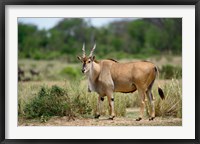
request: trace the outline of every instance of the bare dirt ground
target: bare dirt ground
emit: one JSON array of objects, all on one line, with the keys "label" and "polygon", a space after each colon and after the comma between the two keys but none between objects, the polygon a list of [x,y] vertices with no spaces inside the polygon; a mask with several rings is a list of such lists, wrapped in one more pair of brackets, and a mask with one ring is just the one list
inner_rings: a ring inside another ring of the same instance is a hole
[{"label": "bare dirt ground", "polygon": [[63,117],[53,117],[46,122],[40,122],[42,121],[37,119],[31,120],[27,120],[20,118],[18,122],[18,125],[21,126],[182,126],[182,119],[180,118],[174,118],[170,117],[168,118],[156,117],[153,121],[149,121],[147,117],[140,121],[135,121],[136,118],[139,111],[139,109],[132,108],[130,109],[131,108],[127,109],[127,113],[125,117],[117,117],[113,119],[115,120],[108,120],[108,116],[102,116],[98,119],[94,119],[93,117],[83,118],[68,119],[70,118],[65,116]]}]

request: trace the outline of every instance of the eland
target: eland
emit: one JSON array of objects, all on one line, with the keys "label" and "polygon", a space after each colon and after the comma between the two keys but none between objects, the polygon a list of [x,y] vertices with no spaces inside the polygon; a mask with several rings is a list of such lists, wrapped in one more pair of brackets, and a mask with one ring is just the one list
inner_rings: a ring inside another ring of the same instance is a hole
[{"label": "eland", "polygon": [[[152,62],[144,61],[130,62],[124,63],[120,63],[113,59],[107,59],[99,61],[96,60],[93,54],[96,47],[95,43],[92,49],[89,56],[86,56],[85,49],[85,44],[83,44],[82,51],[83,52],[82,57],[80,56],[76,57],[82,62],[82,71],[86,76],[88,80],[88,92],[94,92],[98,93],[98,97],[97,112],[94,118],[99,118],[101,113],[102,105],[103,100],[104,102],[104,97],[107,96],[109,104],[110,112],[109,120],[110,118],[112,121],[115,116],[114,107],[114,92],[128,93],[132,93],[137,90],[139,94],[141,106],[140,107],[140,116],[135,120],[138,121],[142,120],[144,114],[145,104],[146,101],[149,100],[151,105],[150,116],[149,120],[153,120],[155,117],[155,108],[154,103],[155,99],[152,93],[152,87],[156,78],[159,74],[158,69]],[[158,92],[161,98],[164,99],[164,94],[162,89],[158,86]]]}]

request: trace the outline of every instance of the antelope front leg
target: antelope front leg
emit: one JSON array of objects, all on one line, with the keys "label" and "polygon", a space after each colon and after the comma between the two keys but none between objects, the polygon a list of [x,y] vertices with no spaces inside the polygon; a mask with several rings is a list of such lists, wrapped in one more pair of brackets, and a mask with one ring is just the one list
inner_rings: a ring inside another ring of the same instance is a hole
[{"label": "antelope front leg", "polygon": [[139,95],[141,99],[140,113],[140,117],[135,120],[138,121],[142,120],[142,119],[144,115],[144,111],[146,98],[145,97],[145,93],[141,92],[139,92]]},{"label": "antelope front leg", "polygon": [[95,118],[99,118],[101,113],[102,113],[102,103],[104,100],[104,98],[103,97],[99,95],[98,99],[97,108],[97,112],[95,116]]},{"label": "antelope front leg", "polygon": [[108,95],[107,98],[108,96],[108,100],[110,109],[109,113],[110,111],[110,115],[109,119],[112,120],[113,120],[114,116],[115,118],[114,105],[114,99],[113,95]]}]

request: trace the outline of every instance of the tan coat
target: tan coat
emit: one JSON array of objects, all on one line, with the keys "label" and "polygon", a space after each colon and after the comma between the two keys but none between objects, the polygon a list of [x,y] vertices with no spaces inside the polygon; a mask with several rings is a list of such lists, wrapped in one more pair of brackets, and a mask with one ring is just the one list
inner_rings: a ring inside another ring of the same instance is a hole
[{"label": "tan coat", "polygon": [[116,92],[131,93],[137,90],[137,88],[141,89],[146,91],[152,82],[155,80],[156,76],[156,66],[150,62],[144,61],[134,62],[124,63],[120,63],[110,60],[103,60],[97,63],[93,62],[98,65],[99,65],[100,69],[96,75],[96,79],[93,79],[94,83],[93,84],[95,88],[95,91],[99,93],[100,94],[105,96],[107,92],[111,91]]},{"label": "tan coat", "polygon": [[[97,44],[95,44],[88,58],[85,54],[85,45],[83,45],[83,57],[77,57],[83,64],[82,68],[82,72],[87,76],[88,80],[88,90],[96,92],[99,94],[98,101],[97,110],[97,114],[94,118],[99,118],[103,100],[105,95],[106,97],[107,95],[110,108],[110,119],[113,119],[115,115],[114,110],[114,97],[113,93],[116,92],[128,93],[132,93],[137,90],[139,94],[141,100],[140,117],[136,120],[138,121],[142,119],[144,112],[146,98],[148,98],[151,104],[151,116],[149,120],[153,120],[155,118],[154,97],[152,93],[152,87],[156,78],[158,74],[158,70],[156,66],[152,63],[147,61],[129,62],[125,63],[119,63],[113,59],[107,60],[96,61],[93,55],[94,50]],[[162,99],[164,99],[164,94],[161,88],[158,87],[158,92]]]}]

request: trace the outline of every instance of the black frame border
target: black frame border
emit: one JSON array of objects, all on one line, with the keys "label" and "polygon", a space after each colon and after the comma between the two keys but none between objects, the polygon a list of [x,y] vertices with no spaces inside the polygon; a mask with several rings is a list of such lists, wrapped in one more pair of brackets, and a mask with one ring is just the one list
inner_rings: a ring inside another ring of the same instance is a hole
[{"label": "black frame border", "polygon": [[[200,0],[122,0],[114,0],[116,1],[108,0],[55,0],[57,1],[51,0],[0,0],[0,59],[1,57],[0,66],[0,106],[0,143],[14,143],[18,144],[25,143],[35,143],[39,144],[48,143],[50,144],[55,143],[68,143],[72,144],[79,143],[86,143],[91,144],[95,143],[99,144],[102,143],[107,144],[107,143],[111,144],[118,143],[130,144],[132,143],[143,144],[147,143],[151,144],[161,144],[159,143],[168,144],[200,144],[200,132],[199,134],[200,126],[199,124],[200,118],[199,114],[200,110],[199,88],[198,90],[199,82],[199,63],[200,59],[199,55],[200,43]],[[54,139],[27,139],[29,140],[21,139],[5,139],[5,96],[6,98],[5,91],[5,87],[6,83],[5,78],[5,54],[6,56],[5,49],[5,9],[6,5],[194,5],[195,7],[195,139],[137,139],[122,139],[118,140],[114,139],[92,139],[88,140],[78,139],[58,139],[60,140]]]}]

